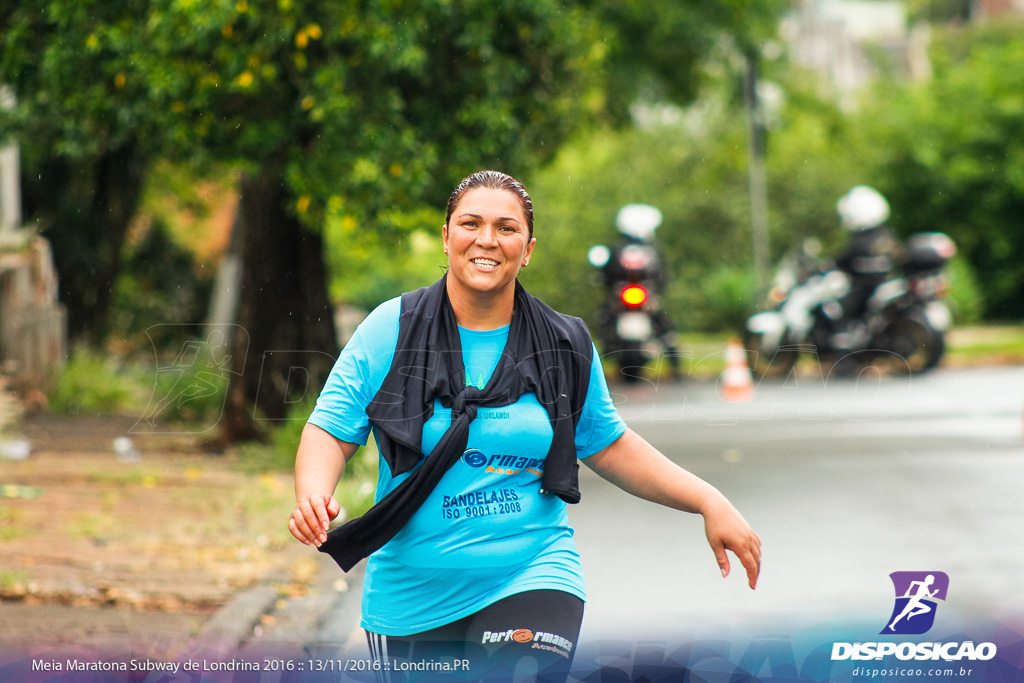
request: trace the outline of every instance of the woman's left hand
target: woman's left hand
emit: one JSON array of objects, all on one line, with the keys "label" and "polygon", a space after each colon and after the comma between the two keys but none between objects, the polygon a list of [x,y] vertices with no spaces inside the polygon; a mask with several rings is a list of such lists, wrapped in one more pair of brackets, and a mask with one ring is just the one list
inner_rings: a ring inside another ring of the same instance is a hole
[{"label": "woman's left hand", "polygon": [[704,518],[706,535],[722,572],[723,577],[729,576],[730,564],[726,551],[732,551],[745,567],[750,588],[755,589],[761,566],[761,544],[760,539],[743,517],[727,499],[723,497],[708,505],[707,509],[702,511]]},{"label": "woman's left hand", "polygon": [[746,568],[750,587],[755,588],[760,569],[761,553],[759,537],[725,496],[706,482],[672,462],[632,430],[628,428],[623,435],[603,450],[590,456],[583,461],[602,477],[624,490],[646,500],[691,513],[701,513],[704,517],[706,534],[724,576],[728,576],[730,565],[726,550],[732,551]]}]

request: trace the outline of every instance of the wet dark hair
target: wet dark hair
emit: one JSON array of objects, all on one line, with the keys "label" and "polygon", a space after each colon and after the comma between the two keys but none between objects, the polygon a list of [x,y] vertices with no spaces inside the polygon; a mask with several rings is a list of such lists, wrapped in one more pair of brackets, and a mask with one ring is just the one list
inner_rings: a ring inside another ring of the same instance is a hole
[{"label": "wet dark hair", "polygon": [[471,175],[462,180],[450,196],[447,206],[446,224],[450,222],[454,210],[468,191],[481,187],[508,191],[516,195],[523,209],[527,219],[529,239],[533,237],[534,218],[532,201],[524,186],[520,182],[508,175],[497,171],[489,170],[482,170]]}]

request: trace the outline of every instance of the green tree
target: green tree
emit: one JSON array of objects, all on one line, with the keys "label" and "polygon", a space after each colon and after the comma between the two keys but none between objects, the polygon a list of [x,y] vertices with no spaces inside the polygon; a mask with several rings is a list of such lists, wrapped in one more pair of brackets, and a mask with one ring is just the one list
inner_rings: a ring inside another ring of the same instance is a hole
[{"label": "green tree", "polygon": [[979,277],[987,318],[1020,318],[1024,313],[1024,281],[1020,277],[1020,256],[1024,251],[1024,230],[1020,230],[1024,213],[1024,42],[1019,21],[946,31],[937,36],[932,52],[934,77],[927,85],[899,90],[886,83],[875,92],[860,121],[872,137],[879,186],[894,205],[893,224],[903,232],[939,230],[951,235]]},{"label": "green tree", "polygon": [[[253,405],[271,419],[287,414],[289,368],[298,362],[308,368],[314,388],[327,373],[335,348],[324,258],[324,226],[339,226],[351,236],[366,233],[368,243],[402,239],[425,206],[440,207],[453,184],[468,172],[490,165],[520,175],[551,157],[569,133],[598,118],[621,122],[634,99],[689,98],[703,57],[738,35],[740,47],[754,44],[769,12],[737,0],[688,8],[636,0],[520,0],[372,0],[134,0],[122,4],[20,0],[3,11],[4,74],[22,97],[21,131],[29,132],[31,122],[50,122],[33,164],[39,169],[59,152],[90,160],[123,142],[136,151],[141,169],[155,153],[179,161],[236,165],[242,169],[240,221],[244,274],[239,322],[248,334],[248,348],[237,347],[227,437],[253,435]],[[130,216],[138,191],[112,193],[130,200],[123,213]],[[38,42],[50,56],[32,70]],[[305,358],[289,357],[282,349],[301,350]],[[120,242],[110,242],[111,253],[120,254]]]},{"label": "green tree", "polygon": [[537,214],[537,247],[529,271],[523,274],[523,281],[554,307],[588,318],[592,322],[603,295],[593,268],[586,261],[588,248],[595,244],[611,245],[618,240],[613,221],[620,206],[641,201],[659,207],[665,218],[656,235],[670,277],[662,304],[676,324],[685,329],[713,325],[716,313],[710,309],[706,288],[710,286],[709,274],[722,266],[747,266],[750,252],[745,143],[741,114],[729,115],[713,104],[704,112],[695,112],[689,123],[605,131],[584,137],[565,148],[555,162],[536,175],[530,182]]},{"label": "green tree", "polygon": [[142,31],[148,3],[140,0],[113,3],[91,0],[70,3],[51,0],[21,0],[4,4],[0,11],[0,82],[13,88],[19,103],[15,111],[0,115],[0,137],[14,133],[22,146],[24,203],[27,222],[38,226],[52,242],[61,284],[61,296],[69,311],[69,332],[75,338],[97,342],[104,334],[113,285],[119,270],[125,235],[138,204],[148,158],[152,151],[154,113],[144,81],[134,72],[134,56],[142,47]]},{"label": "green tree", "polygon": [[[689,147],[682,152],[678,144],[687,133],[639,136],[632,131],[632,106],[656,103],[655,108],[667,103],[689,104],[700,90],[702,82],[728,80],[730,88],[737,78],[729,61],[772,35],[780,3],[710,3],[683,5],[625,0],[580,1],[598,27],[585,48],[591,72],[575,103],[577,138],[553,163],[526,178],[540,208],[538,216],[545,229],[538,233],[542,247],[538,267],[523,275],[524,280],[563,309],[586,315],[596,306],[596,294],[590,286],[582,235],[607,240],[619,198],[654,195],[679,184],[680,176],[689,177],[712,145],[700,143],[697,157]],[[435,255],[423,241],[434,236],[443,218],[435,210],[420,217],[407,214],[409,225],[423,228],[411,243],[387,242],[376,236],[366,239],[334,220],[330,245],[341,251],[328,257],[345,263],[349,272],[335,272],[336,291],[351,302],[367,307],[437,275],[440,250]],[[743,145],[743,125],[739,112],[730,111],[732,131],[727,137],[729,143]],[[745,185],[743,148],[728,161],[738,182]],[[712,206],[712,198],[703,198],[704,220],[734,211]],[[653,178],[635,173],[639,168],[663,174],[642,190],[638,189]],[[395,272],[379,264],[404,264]],[[615,184],[618,179],[625,180],[629,192]],[[596,129],[586,125],[592,118],[601,123]],[[719,134],[722,128],[717,125],[708,137]],[[676,163],[673,153],[684,155]],[[697,190],[695,182],[686,186]]]},{"label": "green tree", "polygon": [[[686,95],[700,56],[710,50],[725,30],[750,23],[737,2],[701,12],[683,12],[666,3],[570,3],[542,0],[505,3],[483,0],[358,3],[290,0],[256,4],[240,0],[160,0],[150,25],[154,60],[146,68],[157,92],[169,102],[166,130],[180,149],[244,164],[241,211],[246,263],[240,323],[249,331],[249,360],[272,348],[333,352],[321,226],[334,220],[353,232],[367,231],[370,241],[402,238],[423,204],[440,206],[456,181],[470,171],[491,165],[518,175],[549,158],[569,132],[642,94],[642,82],[624,88],[624,74],[645,58],[661,57],[650,73],[674,94]],[[280,388],[266,403],[257,391],[285,386],[289,362],[262,357],[262,373],[243,373],[243,390],[232,394],[232,434],[247,434],[243,410],[253,403],[271,417],[283,416],[286,406]],[[326,354],[309,356],[314,384],[330,369]],[[600,94],[617,83],[613,97]]]},{"label": "green tree", "polygon": [[706,77],[709,57],[722,58],[756,51],[763,42],[775,35],[778,18],[788,4],[779,0],[752,3],[745,0],[726,0],[718,2],[670,2],[643,0],[581,0],[601,23],[601,41],[591,48],[604,57],[603,85],[600,92],[605,120],[621,125],[629,120],[629,108],[639,100],[687,104],[696,98]]},{"label": "green tree", "polygon": [[247,332],[248,349],[240,335],[234,356],[238,381],[229,394],[228,437],[253,436],[252,406],[269,418],[284,418],[293,396],[287,395],[290,368],[298,363],[307,369],[313,391],[329,373],[336,348],[324,258],[323,225],[333,220],[384,241],[405,235],[407,220],[425,202],[439,207],[458,178],[483,166],[497,166],[515,173],[548,157],[580,117],[573,104],[587,85],[585,75],[593,68],[586,50],[593,29],[584,12],[548,0],[502,3],[484,1],[346,2],[211,0],[155,0],[147,27],[150,50],[137,67],[149,78],[151,98],[166,103],[164,123],[165,153],[242,165],[240,215],[244,263],[239,323]]},{"label": "green tree", "polygon": [[[736,75],[705,87],[696,103],[686,108],[653,107],[652,123],[616,130],[604,129],[586,134],[564,148],[555,161],[532,178],[537,217],[539,247],[533,260],[540,268],[524,275],[524,280],[555,305],[591,319],[603,297],[585,257],[589,245],[615,242],[614,220],[617,210],[626,203],[645,202],[661,208],[665,221],[656,234],[671,278],[662,304],[680,329],[732,329],[755,306],[752,270],[746,117],[732,87],[739,79]],[[851,121],[833,105],[817,96],[806,74],[782,64],[770,70],[786,95],[778,111],[773,112],[767,147],[772,263],[807,237],[819,237],[828,255],[844,240],[835,212],[835,200],[852,185],[866,181],[860,140]],[[544,270],[549,258],[558,261],[558,270]]]}]

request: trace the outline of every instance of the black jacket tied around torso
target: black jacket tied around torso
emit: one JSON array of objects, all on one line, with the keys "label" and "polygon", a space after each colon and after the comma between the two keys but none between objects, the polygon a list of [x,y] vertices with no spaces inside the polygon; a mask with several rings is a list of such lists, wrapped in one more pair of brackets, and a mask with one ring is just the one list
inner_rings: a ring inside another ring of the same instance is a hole
[{"label": "black jacket tied around torso", "polygon": [[[363,515],[331,531],[319,550],[329,554],[346,572],[397,534],[431,493],[447,470],[461,458],[467,447],[469,427],[479,408],[513,405],[525,393],[534,393],[547,412],[554,432],[541,479],[541,490],[572,504],[580,500],[575,441],[575,430],[587,396],[594,350],[586,326],[580,319],[560,314],[532,296],[516,281],[514,310],[506,345],[490,380],[483,389],[466,385],[460,338],[453,311],[447,295],[446,275],[433,285],[402,295],[398,339],[392,364],[380,388],[365,411],[375,427],[379,450],[394,477],[414,469],[413,473]],[[420,451],[423,425],[432,415],[435,398],[452,411],[451,424],[430,454],[424,457]]]}]

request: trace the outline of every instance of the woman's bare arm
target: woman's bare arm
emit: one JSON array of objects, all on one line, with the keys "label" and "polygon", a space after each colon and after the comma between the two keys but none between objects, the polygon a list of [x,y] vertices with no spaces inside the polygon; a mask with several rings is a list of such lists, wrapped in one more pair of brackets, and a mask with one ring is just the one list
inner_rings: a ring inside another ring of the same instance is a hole
[{"label": "woman's bare arm", "polygon": [[582,461],[605,479],[632,495],[682,511],[701,514],[704,518],[706,534],[724,576],[728,576],[730,565],[726,550],[733,552],[746,568],[750,588],[755,588],[760,569],[761,554],[759,537],[730,502],[714,487],[671,461],[632,430],[628,429],[622,436],[605,449]]},{"label": "woman's bare arm", "polygon": [[345,465],[358,449],[358,444],[342,441],[317,426],[307,423],[303,429],[296,457],[295,472],[296,505],[289,519],[289,530],[303,544],[320,546],[325,540],[329,522],[339,514],[340,507],[333,494],[344,471]]}]

